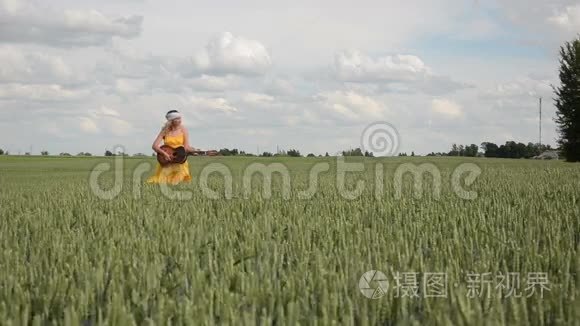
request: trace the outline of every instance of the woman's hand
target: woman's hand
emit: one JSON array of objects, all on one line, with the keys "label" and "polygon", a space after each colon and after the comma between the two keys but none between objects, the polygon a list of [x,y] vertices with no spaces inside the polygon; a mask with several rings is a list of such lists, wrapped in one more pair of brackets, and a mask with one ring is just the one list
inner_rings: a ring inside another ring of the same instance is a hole
[{"label": "woman's hand", "polygon": [[162,157],[167,161],[171,161],[172,159],[171,155],[167,152],[161,148],[159,147],[154,148],[154,150],[156,153]]},{"label": "woman's hand", "polygon": [[163,156],[166,160],[167,161],[171,161],[172,159],[172,157],[166,152],[162,150],[162,154]]}]

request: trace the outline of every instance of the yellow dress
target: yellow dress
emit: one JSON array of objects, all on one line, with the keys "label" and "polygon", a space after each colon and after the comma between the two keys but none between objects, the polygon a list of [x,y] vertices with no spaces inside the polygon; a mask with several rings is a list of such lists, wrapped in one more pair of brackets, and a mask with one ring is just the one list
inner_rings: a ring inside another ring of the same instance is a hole
[{"label": "yellow dress", "polygon": [[[175,164],[169,164],[165,166],[161,166],[158,161],[155,174],[151,176],[147,179],[147,183],[164,183],[177,184],[180,182],[191,182],[191,177],[188,162],[186,161],[182,164],[177,163]],[[176,148],[184,145],[184,137],[183,133],[176,136],[165,136],[164,140],[164,144],[168,145],[173,148]]]}]

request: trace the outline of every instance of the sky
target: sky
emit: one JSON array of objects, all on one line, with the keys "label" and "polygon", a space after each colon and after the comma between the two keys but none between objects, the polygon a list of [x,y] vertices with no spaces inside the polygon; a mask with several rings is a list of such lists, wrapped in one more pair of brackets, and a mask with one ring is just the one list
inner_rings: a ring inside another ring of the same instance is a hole
[{"label": "sky", "polygon": [[165,120],[167,110],[180,110],[193,147],[204,149],[237,148],[251,153],[296,148],[302,153],[324,154],[360,147],[365,127],[384,120],[398,130],[398,152],[422,154],[449,151],[452,144],[480,144],[485,141],[502,144],[509,140],[538,143],[538,108],[542,96],[542,143],[556,146],[557,128],[554,122],[554,87],[558,87],[559,46],[577,37],[580,30],[580,2],[563,0],[533,0],[487,1],[470,0],[346,1],[238,1],[132,0],[42,1],[0,0],[0,148],[14,154],[47,150],[50,154],[88,152],[102,156],[107,149],[122,148],[128,153],[152,153],[151,146]]}]

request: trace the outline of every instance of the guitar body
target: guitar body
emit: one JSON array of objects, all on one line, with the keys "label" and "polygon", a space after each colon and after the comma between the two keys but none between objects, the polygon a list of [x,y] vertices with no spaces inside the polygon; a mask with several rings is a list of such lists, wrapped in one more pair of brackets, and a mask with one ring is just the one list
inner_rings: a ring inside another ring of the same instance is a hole
[{"label": "guitar body", "polygon": [[162,155],[158,153],[157,156],[157,161],[163,166],[170,164],[182,164],[186,162],[188,156],[191,155],[196,156],[200,155],[207,156],[214,156],[218,155],[218,152],[214,150],[204,151],[196,151],[190,152],[186,151],[184,147],[180,146],[175,148],[173,148],[168,145],[162,145],[160,149],[167,153],[168,153],[171,158],[172,159],[168,160]]}]

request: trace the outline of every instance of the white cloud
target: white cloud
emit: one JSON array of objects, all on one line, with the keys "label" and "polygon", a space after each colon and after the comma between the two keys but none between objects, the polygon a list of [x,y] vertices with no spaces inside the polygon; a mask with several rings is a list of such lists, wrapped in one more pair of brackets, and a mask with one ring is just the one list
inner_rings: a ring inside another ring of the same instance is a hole
[{"label": "white cloud", "polygon": [[193,109],[212,110],[226,112],[235,112],[239,110],[230,104],[227,99],[219,97],[217,98],[208,98],[191,96],[190,101],[191,106],[192,104]]},{"label": "white cloud", "polygon": [[230,73],[235,74],[258,75],[265,73],[272,66],[272,61],[269,53],[265,46],[258,41],[236,36],[229,32],[225,32],[211,39],[204,49],[195,54],[191,59],[192,68],[199,71],[217,74],[226,74]]},{"label": "white cloud", "polygon": [[39,51],[25,51],[17,47],[4,45],[0,47],[0,78],[0,82],[22,82],[41,83],[45,82],[60,83],[66,83],[73,80],[78,80],[78,76],[75,76],[71,67],[59,56],[51,56]]},{"label": "white cloud", "polygon": [[295,92],[295,88],[293,84],[288,80],[281,78],[273,78],[265,81],[266,85],[265,92],[275,95],[289,95]]},{"label": "white cloud", "polygon": [[529,98],[537,97],[541,96],[546,97],[550,97],[553,93],[551,86],[552,82],[548,79],[537,79],[529,77],[520,77],[511,81],[495,84],[494,87],[486,89],[481,92],[480,97],[487,99],[503,99],[528,97]]},{"label": "white cloud", "polygon": [[80,130],[86,133],[93,134],[100,132],[100,130],[94,120],[88,117],[80,117],[79,119],[80,121],[79,126]]},{"label": "white cloud", "polygon": [[443,116],[451,118],[455,118],[461,116],[463,113],[462,107],[454,101],[447,99],[441,98],[443,99],[433,99],[431,103],[431,107],[432,111]]},{"label": "white cloud", "polygon": [[215,76],[203,74],[199,77],[194,79],[188,83],[194,91],[212,91],[216,92],[223,91],[230,89],[237,89],[240,85],[240,78],[234,75],[219,76]]},{"label": "white cloud", "polygon": [[411,81],[421,79],[426,75],[430,73],[430,70],[419,57],[412,55],[397,55],[381,57],[374,59],[356,50],[349,50],[335,54],[334,68],[338,78],[343,81],[362,82],[389,81]]},{"label": "white cloud", "polygon": [[106,34],[129,38],[137,36],[140,32],[140,18],[135,16],[128,18],[122,18],[112,19],[104,15],[100,12],[96,10],[80,11],[82,10],[65,10],[63,14],[64,16],[64,25],[70,29],[102,34]]},{"label": "white cloud", "polygon": [[16,14],[16,13],[25,9],[31,9],[32,5],[28,2],[19,0],[0,0],[0,12],[5,12],[9,14]]},{"label": "white cloud", "polygon": [[96,10],[66,10],[60,11],[38,3],[20,3],[13,0],[0,0],[0,20],[2,24],[0,31],[0,41],[12,43],[34,43],[55,46],[84,46],[99,45],[111,41],[112,37],[133,38],[140,36],[143,17],[135,15],[129,16],[109,17]]},{"label": "white cloud", "polygon": [[120,117],[120,115],[118,111],[109,107],[102,105],[99,109],[94,111],[93,114],[96,116],[105,116],[116,117]]},{"label": "white cloud", "polygon": [[[36,124],[39,132],[44,133],[50,136],[53,136],[59,138],[66,138],[79,137],[76,131],[70,128],[66,128],[60,127],[56,120],[50,120],[46,120],[37,124]],[[81,126],[83,122],[82,119],[79,124],[79,128],[81,132],[90,133],[90,131],[83,130]],[[90,130],[91,126],[84,126],[89,130]],[[45,137],[47,135],[42,135]]]},{"label": "white cloud", "polygon": [[127,95],[136,94],[141,92],[145,90],[145,81],[141,79],[118,78],[115,83],[115,88],[116,92],[123,95]]},{"label": "white cloud", "polygon": [[361,86],[375,93],[387,93],[396,92],[413,93],[422,92],[427,94],[438,95],[449,93],[461,89],[473,87],[469,84],[454,81],[449,77],[436,74],[418,56],[399,54],[373,58],[357,50],[350,50],[336,53],[334,63],[334,72],[338,81],[361,84],[355,87]]},{"label": "white cloud", "polygon": [[105,124],[107,129],[114,135],[119,136],[125,136],[131,134],[131,133],[134,129],[131,123],[119,118],[110,117],[105,119],[104,119],[103,123]]},{"label": "white cloud", "polygon": [[115,136],[126,136],[135,130],[132,124],[122,118],[119,112],[112,108],[104,105],[97,109],[89,111],[87,115],[79,117],[80,122],[79,127],[83,132],[95,134],[96,133],[106,132]]},{"label": "white cloud", "polygon": [[317,98],[321,100],[325,108],[336,115],[350,120],[373,119],[378,119],[382,118],[389,113],[385,105],[382,103],[370,97],[361,95],[352,91],[335,91],[333,92],[326,92],[318,94]]},{"label": "white cloud", "polygon": [[580,4],[573,6],[567,6],[562,10],[561,10],[556,14],[547,18],[548,22],[567,30],[572,31],[576,31],[580,30]]},{"label": "white cloud", "polygon": [[78,90],[68,89],[56,84],[27,84],[12,83],[8,84],[0,84],[0,99],[17,99],[31,101],[69,101],[81,99],[89,94],[89,92],[85,90]]},{"label": "white cloud", "polygon": [[266,94],[258,93],[248,93],[243,96],[243,101],[249,104],[258,106],[263,105],[271,104],[274,102],[275,98],[272,96]]},{"label": "white cloud", "polygon": [[511,0],[509,1],[499,1],[493,5],[490,5],[492,9],[501,15],[511,24],[515,24],[524,33],[517,33],[516,37],[527,44],[542,47],[555,54],[557,51],[561,42],[575,36],[580,28],[580,7],[577,0],[553,0],[549,1],[541,0]]}]

